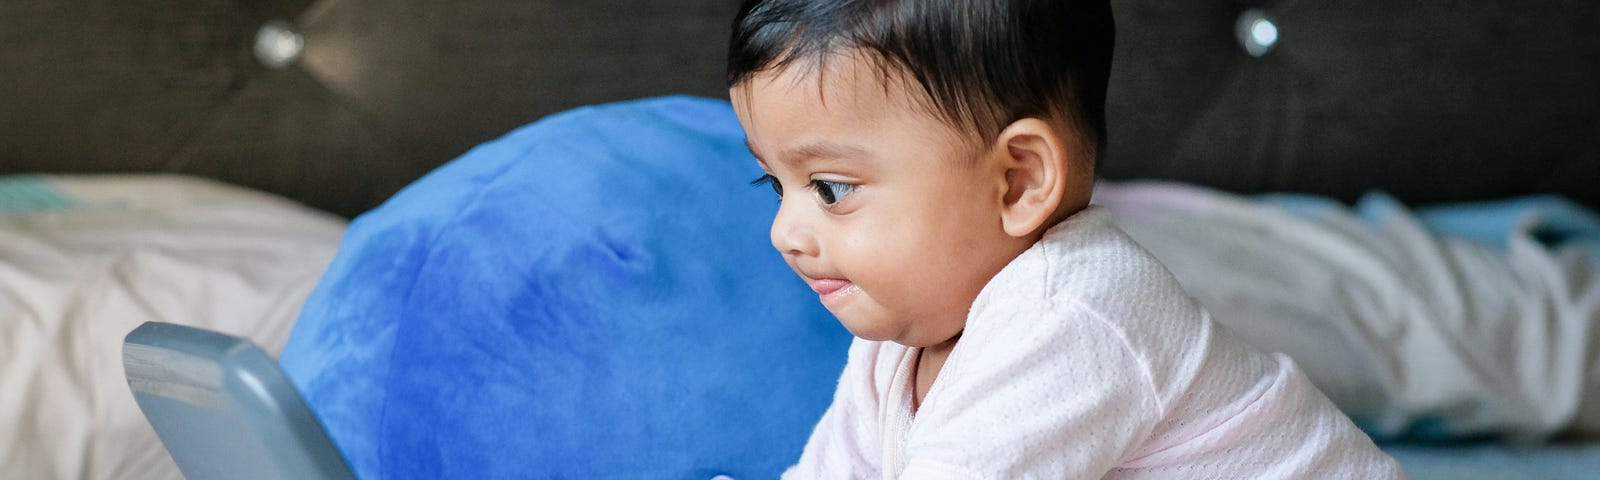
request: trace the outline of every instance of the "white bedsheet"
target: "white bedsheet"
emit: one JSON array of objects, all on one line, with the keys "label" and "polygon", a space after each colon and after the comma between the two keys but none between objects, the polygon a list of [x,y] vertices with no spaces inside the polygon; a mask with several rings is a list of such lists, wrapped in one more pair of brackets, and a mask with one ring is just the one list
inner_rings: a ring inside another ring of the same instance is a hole
[{"label": "white bedsheet", "polygon": [[132,399],[123,375],[120,345],[125,334],[146,320],[199,326],[252,339],[274,355],[282,347],[300,306],[337,249],[344,221],[275,197],[206,180],[175,176],[53,176],[9,179],[29,184],[22,194],[59,196],[34,203],[41,211],[0,210],[0,477],[38,479],[182,478]]},{"label": "white bedsheet", "polygon": [[1571,428],[1592,435],[1600,432],[1600,398],[1596,398],[1596,323],[1600,321],[1600,275],[1580,247],[1549,249],[1534,237],[1535,222],[1522,222],[1505,233],[1505,250],[1430,232],[1406,209],[1379,195],[1359,213],[1346,208],[1329,208],[1312,217],[1297,215],[1268,203],[1200,188],[1169,184],[1102,184],[1094,201],[1113,210],[1117,223],[1165,263],[1218,320],[1258,347],[1289,353],[1337,404],[1371,432],[1445,439],[1497,433],[1532,442]]}]

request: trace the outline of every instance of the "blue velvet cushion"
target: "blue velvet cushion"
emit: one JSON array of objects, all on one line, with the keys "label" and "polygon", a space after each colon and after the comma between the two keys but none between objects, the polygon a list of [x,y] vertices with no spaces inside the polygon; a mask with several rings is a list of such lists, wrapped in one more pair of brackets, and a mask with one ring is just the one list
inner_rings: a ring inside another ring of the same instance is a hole
[{"label": "blue velvet cushion", "polygon": [[338,256],[305,306],[280,361],[362,478],[624,478],[707,479],[722,473],[738,479],[772,478],[793,462],[830,399],[850,338],[769,246],[767,230],[778,203],[771,189],[747,185],[761,173],[745,148],[743,135],[727,103],[679,96],[580,109],[556,115],[483,145],[413,184],[351,225]]}]

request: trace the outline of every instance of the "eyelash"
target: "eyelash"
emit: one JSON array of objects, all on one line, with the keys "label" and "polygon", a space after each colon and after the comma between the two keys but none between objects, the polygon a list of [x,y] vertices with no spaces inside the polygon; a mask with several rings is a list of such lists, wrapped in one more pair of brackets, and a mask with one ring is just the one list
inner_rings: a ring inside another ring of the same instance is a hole
[{"label": "eyelash", "polygon": [[[825,207],[831,207],[837,204],[839,200],[853,192],[856,186],[852,184],[820,180],[812,180],[807,187],[817,193],[822,200]],[[771,185],[781,200],[783,196],[783,188],[773,175],[765,174],[749,183],[753,186]]]},{"label": "eyelash", "polygon": [[777,181],[775,177],[770,174],[765,174],[750,182],[750,185],[755,186],[770,185],[779,197],[781,199],[783,195],[783,189],[781,184]]}]

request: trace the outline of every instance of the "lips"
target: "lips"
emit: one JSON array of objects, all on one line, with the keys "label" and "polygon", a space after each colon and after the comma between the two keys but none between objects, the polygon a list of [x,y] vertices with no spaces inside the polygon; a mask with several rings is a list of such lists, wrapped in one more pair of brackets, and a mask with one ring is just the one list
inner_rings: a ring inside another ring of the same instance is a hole
[{"label": "lips", "polygon": [[812,282],[811,287],[819,296],[827,296],[841,291],[850,285],[850,281],[842,279],[817,279]]}]

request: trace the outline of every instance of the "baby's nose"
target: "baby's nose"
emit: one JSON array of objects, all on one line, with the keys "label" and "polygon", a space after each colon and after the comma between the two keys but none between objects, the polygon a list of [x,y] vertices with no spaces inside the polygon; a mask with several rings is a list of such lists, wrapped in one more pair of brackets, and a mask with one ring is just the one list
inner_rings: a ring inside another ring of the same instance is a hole
[{"label": "baby's nose", "polygon": [[787,205],[780,208],[778,213],[773,222],[770,233],[770,239],[773,246],[782,254],[795,256],[814,256],[818,253],[816,240],[809,225],[805,223],[798,212],[793,212]]}]

